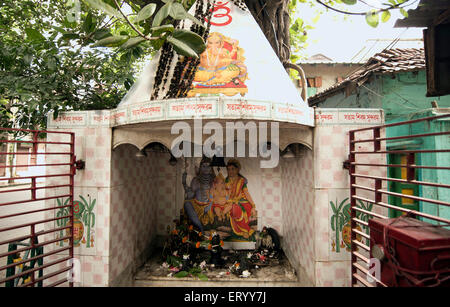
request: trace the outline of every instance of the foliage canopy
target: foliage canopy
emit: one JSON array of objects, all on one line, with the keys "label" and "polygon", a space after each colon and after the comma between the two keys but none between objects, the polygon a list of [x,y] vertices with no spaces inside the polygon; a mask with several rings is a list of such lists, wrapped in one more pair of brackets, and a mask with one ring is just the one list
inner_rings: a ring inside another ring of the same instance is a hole
[{"label": "foliage canopy", "polygon": [[[15,127],[34,129],[45,129],[47,116],[51,111],[56,118],[59,112],[66,110],[82,110],[115,108],[135,80],[135,75],[146,58],[162,47],[165,42],[171,44],[177,52],[185,56],[196,58],[206,48],[203,39],[195,33],[185,30],[178,30],[173,25],[185,18],[203,27],[203,23],[187,12],[196,0],[11,0],[0,2],[0,29],[3,34],[0,39],[0,123],[2,127]],[[366,12],[352,12],[336,8],[347,4],[349,8],[359,1],[353,0],[277,0],[287,4],[290,21],[288,42],[277,42],[291,46],[291,62],[296,63],[299,59],[299,53],[308,41],[307,33],[312,28],[316,17],[309,21],[294,17],[302,5],[322,5],[345,14],[365,15],[367,23],[373,27],[390,19],[390,10],[398,9],[407,17],[405,8],[412,0],[389,0],[379,8],[370,7]],[[271,0],[245,0],[247,4],[256,1],[264,3]]]}]

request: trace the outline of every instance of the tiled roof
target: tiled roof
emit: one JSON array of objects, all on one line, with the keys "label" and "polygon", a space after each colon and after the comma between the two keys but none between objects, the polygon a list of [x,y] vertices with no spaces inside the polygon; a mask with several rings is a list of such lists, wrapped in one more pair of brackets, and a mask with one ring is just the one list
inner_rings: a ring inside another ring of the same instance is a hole
[{"label": "tiled roof", "polygon": [[314,105],[322,101],[327,97],[331,96],[350,85],[353,86],[360,86],[366,82],[372,74],[386,74],[410,71],[424,70],[426,66],[425,63],[424,48],[419,49],[409,48],[407,49],[390,49],[376,54],[368,60],[366,64],[359,68],[354,72],[347,76],[344,80],[317,94],[308,98],[310,106]]},{"label": "tiled roof", "polygon": [[417,49],[424,48],[424,43],[423,38],[379,38],[375,39],[367,39],[363,44],[360,49],[349,61],[363,64],[367,62],[371,57],[386,50],[399,49],[408,49],[412,48]]}]

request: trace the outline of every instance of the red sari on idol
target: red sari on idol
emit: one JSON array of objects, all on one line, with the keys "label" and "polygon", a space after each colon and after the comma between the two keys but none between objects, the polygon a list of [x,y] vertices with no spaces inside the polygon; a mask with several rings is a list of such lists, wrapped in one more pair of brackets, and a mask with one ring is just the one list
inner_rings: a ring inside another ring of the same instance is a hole
[{"label": "red sari on idol", "polygon": [[244,189],[247,189],[246,179],[240,176],[233,183],[227,176],[225,183],[227,189],[229,193],[229,199],[232,203],[232,208],[230,212],[230,223],[234,233],[245,238],[249,238],[255,231],[249,226],[252,206],[245,196]]}]

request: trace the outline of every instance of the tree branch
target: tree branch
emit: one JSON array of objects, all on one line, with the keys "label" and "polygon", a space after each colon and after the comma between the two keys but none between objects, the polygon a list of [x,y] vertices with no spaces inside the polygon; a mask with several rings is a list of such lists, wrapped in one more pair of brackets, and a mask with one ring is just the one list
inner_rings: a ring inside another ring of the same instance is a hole
[{"label": "tree branch", "polygon": [[132,24],[128,18],[123,12],[117,1],[118,0],[113,0],[117,8],[126,21],[133,30],[140,36],[147,40],[156,40],[161,38],[159,37],[149,37],[144,34],[138,29],[136,28],[134,24]]},{"label": "tree branch", "polygon": [[[367,14],[367,12],[354,12],[344,11],[333,7],[325,3],[320,0],[316,0],[316,2],[322,5],[331,10],[335,11],[339,13],[350,15],[358,15],[363,16]],[[395,5],[391,5],[390,7],[382,9],[375,10],[374,13],[378,13],[391,10],[391,9],[402,8],[409,6],[416,2],[417,2],[417,0],[410,3],[401,7],[401,4],[407,3],[411,0],[407,0],[407,1],[403,3],[399,3]]]},{"label": "tree branch", "polygon": [[305,103],[307,103],[307,85],[306,76],[304,70],[298,65],[293,63],[287,62],[286,62],[282,65],[286,68],[288,68],[296,70],[299,74],[302,81],[302,91],[301,96]]}]

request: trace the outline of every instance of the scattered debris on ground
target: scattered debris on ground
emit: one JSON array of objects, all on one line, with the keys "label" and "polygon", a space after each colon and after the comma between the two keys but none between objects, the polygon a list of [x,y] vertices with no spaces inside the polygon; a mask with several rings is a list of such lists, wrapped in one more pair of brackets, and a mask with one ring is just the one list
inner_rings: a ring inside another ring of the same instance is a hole
[{"label": "scattered debris on ground", "polygon": [[257,237],[257,247],[253,250],[224,250],[222,241],[218,232],[213,232],[207,236],[196,230],[192,226],[176,224],[175,230],[168,229],[169,234],[162,250],[157,250],[152,257],[138,274],[138,279],[172,279],[170,278],[209,280],[252,279],[275,281],[279,280],[296,281],[296,274],[280,247],[280,241],[276,231],[271,228],[264,227]]}]

